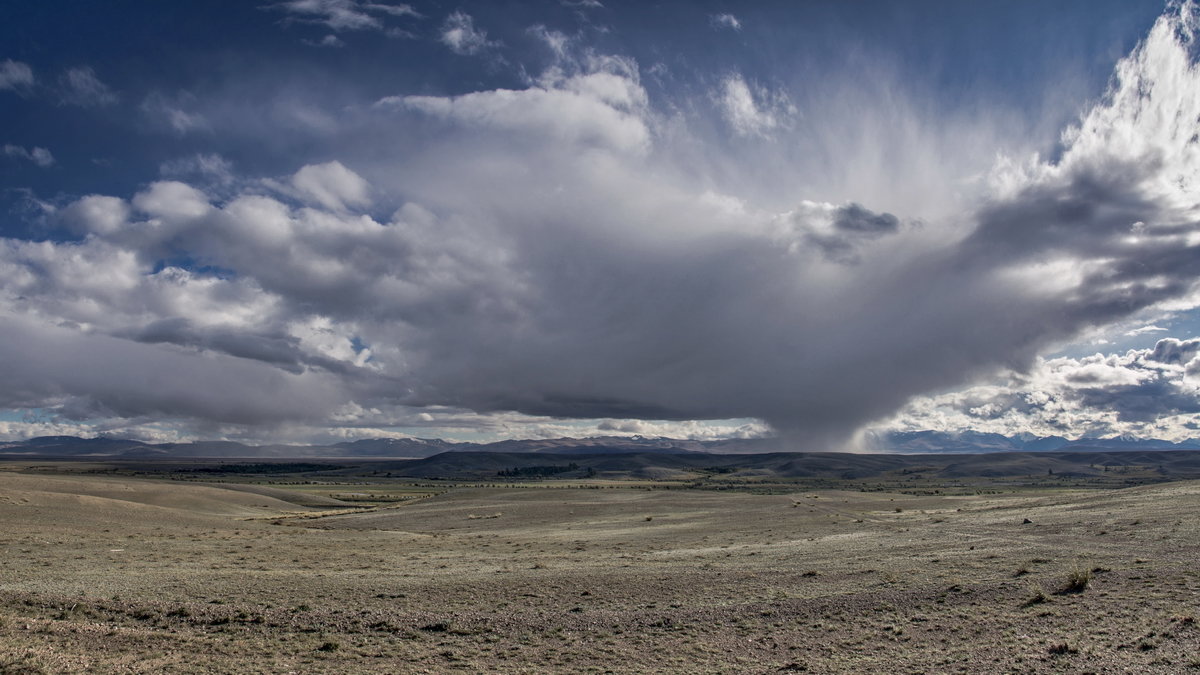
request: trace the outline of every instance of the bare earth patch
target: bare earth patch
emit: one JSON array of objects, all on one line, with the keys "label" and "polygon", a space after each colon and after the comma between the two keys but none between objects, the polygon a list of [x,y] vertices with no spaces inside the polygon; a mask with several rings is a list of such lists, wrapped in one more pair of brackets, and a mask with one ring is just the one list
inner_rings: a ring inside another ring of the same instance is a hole
[{"label": "bare earth patch", "polygon": [[193,672],[812,672],[1200,673],[1199,482],[1103,491],[1035,491],[973,496],[929,496],[831,491],[770,495],[695,490],[458,488],[396,507],[312,511],[263,490],[246,491],[153,480],[37,476],[3,473],[0,484],[0,672],[188,673]]}]

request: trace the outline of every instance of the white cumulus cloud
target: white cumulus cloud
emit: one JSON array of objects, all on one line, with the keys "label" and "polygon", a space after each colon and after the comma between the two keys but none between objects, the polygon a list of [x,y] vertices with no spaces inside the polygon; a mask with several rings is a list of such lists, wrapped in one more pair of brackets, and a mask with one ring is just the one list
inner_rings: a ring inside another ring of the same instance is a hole
[{"label": "white cumulus cloud", "polygon": [[326,208],[340,210],[350,206],[365,206],[370,204],[369,185],[358,175],[337,161],[323,164],[304,166],[291,178],[291,184],[302,197]]}]

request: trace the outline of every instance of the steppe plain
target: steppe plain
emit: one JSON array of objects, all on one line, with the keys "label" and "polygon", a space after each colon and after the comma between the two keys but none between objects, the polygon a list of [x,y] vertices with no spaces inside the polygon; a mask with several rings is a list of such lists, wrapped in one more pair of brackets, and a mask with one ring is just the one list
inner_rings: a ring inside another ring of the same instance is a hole
[{"label": "steppe plain", "polygon": [[1200,481],[1179,481],[1100,490],[1064,487],[879,491],[794,486],[770,489],[684,489],[674,482],[554,480],[444,483],[381,479],[369,484],[241,478],[225,484],[140,475],[77,463],[8,462],[0,470],[0,673],[197,673],[683,672],[766,673],[1200,673]]}]

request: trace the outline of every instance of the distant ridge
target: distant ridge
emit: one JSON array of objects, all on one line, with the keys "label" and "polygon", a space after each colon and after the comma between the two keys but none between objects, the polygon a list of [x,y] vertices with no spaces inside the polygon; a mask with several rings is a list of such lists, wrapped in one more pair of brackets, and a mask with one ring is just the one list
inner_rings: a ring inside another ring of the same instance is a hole
[{"label": "distant ridge", "polygon": [[[24,441],[0,442],[0,456],[87,458],[399,458],[421,459],[445,453],[494,453],[574,455],[696,454],[715,455],[738,455],[772,453],[838,454],[811,452],[818,449],[794,446],[778,438],[705,440],[635,437],[610,437],[509,440],[486,443],[456,442],[439,439],[397,438],[366,439],[327,445],[251,445],[230,441],[208,441],[152,444],[134,440],[102,437],[89,439],[70,436],[43,436]],[[868,449],[878,454],[908,454],[913,455],[1121,451],[1200,450],[1200,438],[1174,442],[1160,439],[1112,438],[1070,440],[1063,437],[1008,436],[975,432],[914,431],[868,437]]]},{"label": "distant ridge", "polygon": [[762,448],[768,440],[726,441],[705,442],[662,438],[616,437],[508,440],[485,444],[414,438],[386,438],[351,441],[328,445],[287,445],[279,444],[255,446],[229,441],[209,441],[151,444],[133,440],[105,438],[88,439],[71,436],[47,436],[14,442],[0,442],[0,456],[151,458],[422,458],[449,452],[545,453],[574,454],[682,453],[711,451],[728,452],[719,448],[735,448],[734,452],[747,452]]},{"label": "distant ridge", "polygon": [[1006,436],[992,433],[970,432],[915,431],[911,432],[897,432],[874,438],[875,449],[881,452],[916,453],[962,453],[1118,450],[1191,450],[1200,449],[1200,439],[1187,439],[1178,443],[1160,439],[1144,439],[1123,437],[1103,438],[1084,438],[1072,440],[1059,436],[1038,437],[1034,436]]},{"label": "distant ridge", "polygon": [[700,453],[559,454],[537,453],[455,452],[378,467],[404,477],[479,480],[493,479],[503,471],[556,467],[555,478],[588,478],[693,479],[699,476],[722,476],[735,479],[805,478],[839,480],[856,480],[903,475],[950,481],[971,478],[1015,478],[1043,480],[1050,476],[1061,478],[1118,477],[1131,469],[1164,480],[1200,478],[1200,450],[1161,451],[1157,450],[1127,451],[1113,450],[1086,452],[1012,452],[979,454],[949,453],[923,455],[899,454],[813,453],[714,454]]}]

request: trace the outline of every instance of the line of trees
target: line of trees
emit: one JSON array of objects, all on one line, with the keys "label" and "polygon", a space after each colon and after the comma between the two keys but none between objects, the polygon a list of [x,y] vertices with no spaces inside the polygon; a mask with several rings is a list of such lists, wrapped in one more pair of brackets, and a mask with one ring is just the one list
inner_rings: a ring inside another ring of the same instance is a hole
[{"label": "line of trees", "polygon": [[576,470],[579,468],[577,464],[573,462],[567,465],[546,465],[540,466],[518,467],[500,470],[497,475],[501,477],[544,477],[563,473]]}]

